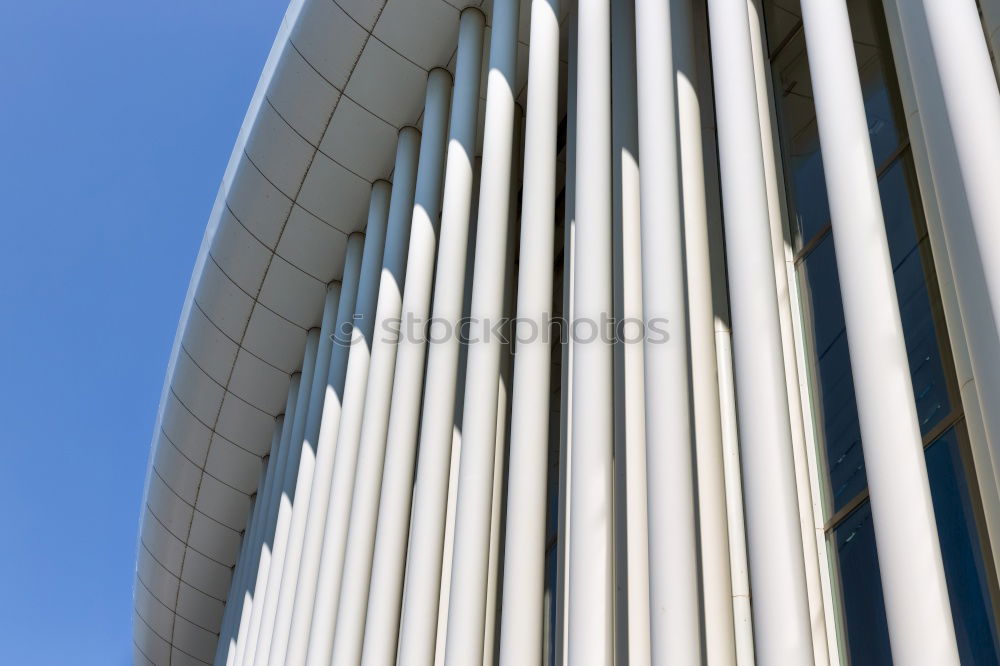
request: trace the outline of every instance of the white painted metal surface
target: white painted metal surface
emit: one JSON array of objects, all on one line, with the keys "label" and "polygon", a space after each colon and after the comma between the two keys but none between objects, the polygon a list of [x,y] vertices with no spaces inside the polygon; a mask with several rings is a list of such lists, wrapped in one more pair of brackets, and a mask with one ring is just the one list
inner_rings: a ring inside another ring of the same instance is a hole
[{"label": "white painted metal surface", "polygon": [[673,34],[690,29],[682,25],[675,26],[670,3],[640,0],[636,4],[636,27],[641,203],[645,392],[649,534],[650,588],[651,655],[653,663],[697,663],[702,661],[694,450],[690,411],[688,337],[685,285],[684,246],[679,149],[677,133],[676,91]]},{"label": "white painted metal surface", "polygon": [[[312,490],[309,501],[303,539],[301,560],[295,588],[294,604],[289,619],[286,651],[283,660],[289,663],[302,663],[305,658],[314,603],[332,478],[349,355],[365,239],[363,234],[356,232],[349,237],[345,255],[345,266],[334,330],[330,332],[332,345],[331,357],[326,378],[326,389],[317,441],[317,452]],[[373,244],[381,241],[373,227]]]},{"label": "white painted metal surface", "polygon": [[368,377],[386,237],[390,195],[390,184],[381,180],[372,187],[365,244],[361,264],[354,324],[350,332],[351,344],[345,378],[344,398],[337,433],[337,449],[323,529],[323,539],[305,663],[327,666],[330,660],[337,609],[358,451],[357,447]]},{"label": "white painted metal surface", "polygon": [[520,665],[541,664],[543,648],[543,613],[546,530],[545,501],[547,491],[551,341],[547,331],[552,319],[553,260],[555,225],[553,206],[555,202],[559,56],[559,12],[557,0],[532,0],[530,17],[532,42],[528,73],[528,95],[531,101],[526,117],[522,210],[517,297],[516,353],[510,390],[511,422],[502,601],[499,655],[501,664]]},{"label": "white painted metal surface", "polygon": [[[359,430],[345,433],[343,420],[338,446],[344,443],[357,448],[358,452],[347,531],[336,621],[333,627],[332,663],[358,663],[370,568],[369,531],[373,532],[384,448],[399,331],[392,323],[400,318],[407,265],[408,244],[413,216],[414,194],[418,175],[419,133],[413,126],[400,130],[383,259],[367,383]],[[314,631],[324,630],[314,625]]]},{"label": "white painted metal surface", "polygon": [[400,621],[398,658],[401,665],[430,664],[434,662],[445,543],[445,528],[459,367],[460,342],[454,332],[458,329],[462,312],[472,207],[474,158],[485,18],[476,8],[462,13],[456,56],[455,81],[450,117],[449,136],[432,315],[442,330],[431,327],[427,332],[434,340],[428,351],[425,387],[429,387],[424,396],[419,437],[420,450],[414,480],[403,602]]},{"label": "white painted metal surface", "polygon": [[762,663],[810,663],[813,654],[787,399],[763,163],[747,8],[745,0],[708,0],[718,130],[720,165],[733,330],[733,350],[751,583],[753,591],[753,617],[757,658]]},{"label": "white painted metal surface", "polygon": [[493,9],[477,234],[472,292],[470,338],[462,423],[463,427],[446,644],[446,662],[450,664],[479,663],[483,653],[493,480],[495,456],[497,407],[501,343],[488,329],[502,317],[512,156],[518,12],[517,0],[495,0]]},{"label": "white painted metal surface", "polygon": [[366,610],[360,607],[355,612],[365,617],[363,635],[357,636],[352,663],[360,657],[363,664],[395,664],[416,451],[427,344],[424,329],[430,313],[441,203],[452,78],[446,70],[434,69],[428,77],[421,145],[401,319],[404,331],[398,342],[380,486],[370,490],[381,494],[363,539],[368,549],[370,588],[367,592]]},{"label": "white painted metal surface", "polygon": [[577,77],[576,178],[572,333],[573,337],[572,482],[569,495],[571,540],[569,546],[568,597],[568,659],[573,664],[598,666],[613,662],[613,538],[612,534],[613,344],[599,328],[599,322],[607,322],[613,310],[612,285],[611,155],[610,6],[607,0],[582,0],[578,7]]}]

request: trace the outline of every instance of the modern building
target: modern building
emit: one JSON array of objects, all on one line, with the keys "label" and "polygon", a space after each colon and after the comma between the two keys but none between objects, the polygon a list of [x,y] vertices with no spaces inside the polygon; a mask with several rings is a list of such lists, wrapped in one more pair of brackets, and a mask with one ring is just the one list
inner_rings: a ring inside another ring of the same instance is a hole
[{"label": "modern building", "polygon": [[142,514],[135,589],[134,652],[136,663],[241,665],[542,664],[986,665],[1000,663],[1000,161],[1000,0],[455,0],[292,0],[247,113],[208,224],[181,317],[157,416]]}]

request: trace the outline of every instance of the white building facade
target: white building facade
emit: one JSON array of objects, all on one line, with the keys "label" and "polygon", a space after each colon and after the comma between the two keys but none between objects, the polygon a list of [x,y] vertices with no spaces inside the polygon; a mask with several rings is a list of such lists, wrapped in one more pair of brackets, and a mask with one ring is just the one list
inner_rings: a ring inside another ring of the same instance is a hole
[{"label": "white building facade", "polygon": [[247,113],[208,224],[181,318],[157,416],[141,520],[133,622],[135,663],[249,666],[728,664],[983,665],[1000,663],[1000,318],[1000,0],[292,0]]}]

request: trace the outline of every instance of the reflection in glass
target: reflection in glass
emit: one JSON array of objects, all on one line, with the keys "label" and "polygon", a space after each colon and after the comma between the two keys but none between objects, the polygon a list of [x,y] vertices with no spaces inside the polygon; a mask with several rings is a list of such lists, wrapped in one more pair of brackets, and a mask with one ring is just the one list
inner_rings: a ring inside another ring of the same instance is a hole
[{"label": "reflection in glass", "polygon": [[[817,411],[817,426],[825,447],[830,511],[836,512],[866,487],[858,418],[833,241],[828,235],[807,256],[799,268],[810,326]],[[921,433],[926,434],[950,413],[952,406],[938,331],[925,276],[926,239],[917,244],[912,209],[904,209],[898,202],[908,202],[906,191],[899,192],[897,187],[907,187],[907,180],[889,177],[897,171],[891,168],[880,183],[884,207],[894,212],[888,217],[890,254],[896,260],[894,277]]]},{"label": "reflection in glass", "polygon": [[[965,432],[959,427],[948,431],[925,451],[931,489],[961,661],[964,666],[992,666],[1000,662],[994,613],[991,601],[979,535],[961,453]],[[844,622],[848,654],[853,665],[892,665],[870,505],[866,501],[833,530]]]},{"label": "reflection in glass", "polygon": [[963,665],[994,665],[1000,663],[996,621],[985,570],[982,544],[973,507],[962,449],[967,450],[967,436],[963,425],[952,429],[926,450],[927,465],[953,617]]},{"label": "reflection in glass", "polygon": [[876,555],[875,539],[870,506],[867,501],[844,520],[832,533],[840,578],[840,589],[844,621],[842,629],[846,639],[849,663],[867,666],[892,666],[892,661],[880,577]]},{"label": "reflection in glass", "polygon": [[556,637],[555,633],[556,621],[557,573],[557,548],[553,547],[547,551],[545,559],[545,572],[543,632],[545,649],[544,648],[543,666],[554,666],[556,662]]},{"label": "reflection in glass", "polygon": [[813,360],[812,374],[814,379],[817,429],[825,446],[826,469],[828,476],[828,501],[832,506],[831,511],[838,510],[866,487],[866,481],[854,387],[848,349],[835,255],[832,237],[827,236],[806,259],[800,267],[800,276],[803,282],[805,301],[811,321]]},{"label": "reflection in glass", "polygon": [[[828,225],[830,218],[804,35],[801,29],[795,30],[787,27],[793,16],[799,21],[798,2],[767,2],[768,37],[770,44],[781,44],[780,51],[774,55],[772,64],[779,122],[784,146],[785,168],[797,224],[793,231],[797,241],[796,248],[800,248]],[[849,3],[851,24],[874,163],[877,167],[892,159],[904,142],[903,122],[899,119],[890,94],[890,87],[895,88],[888,43],[884,38],[884,19],[879,3],[855,0]]]},{"label": "reflection in glass", "polygon": [[[891,664],[871,512],[866,497],[867,487],[856,403],[813,98],[798,0],[762,0],[763,4],[789,215],[797,268],[814,424],[820,452],[826,515],[839,521],[828,528],[830,551],[840,582],[840,623],[846,660],[856,665]],[[927,236],[922,217],[922,202],[909,150],[882,3],[878,0],[847,0],[873,159],[878,178],[887,240],[921,434],[926,437],[944,424],[961,420],[961,409]],[[1000,664],[995,613],[995,574],[991,558],[983,558],[984,541],[975,518],[980,504],[961,454],[969,449],[961,424],[942,435],[927,450],[928,470],[946,574],[963,664]],[[841,518],[846,506],[857,507]]]}]

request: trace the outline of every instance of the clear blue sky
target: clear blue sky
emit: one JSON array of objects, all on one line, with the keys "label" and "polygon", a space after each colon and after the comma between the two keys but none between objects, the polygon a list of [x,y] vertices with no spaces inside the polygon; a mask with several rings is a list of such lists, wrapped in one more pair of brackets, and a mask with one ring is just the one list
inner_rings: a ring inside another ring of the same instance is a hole
[{"label": "clear blue sky", "polygon": [[0,392],[0,512],[0,664],[118,665],[132,662],[131,603],[139,508],[154,418],[172,340],[195,257],[232,145],[285,8],[286,0],[31,0],[0,5]]}]

